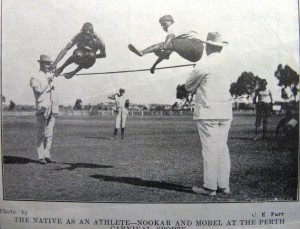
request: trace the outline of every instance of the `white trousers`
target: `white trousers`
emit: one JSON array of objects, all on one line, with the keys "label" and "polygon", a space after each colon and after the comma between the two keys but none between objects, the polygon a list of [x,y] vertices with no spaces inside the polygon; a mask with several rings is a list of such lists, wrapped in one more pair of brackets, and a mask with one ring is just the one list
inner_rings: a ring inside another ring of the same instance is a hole
[{"label": "white trousers", "polygon": [[47,121],[47,119],[44,114],[38,114],[36,115],[37,119],[37,148],[36,150],[38,155],[38,159],[49,158],[50,158],[50,152],[52,144],[53,132],[53,130],[55,122],[55,117],[51,114]]},{"label": "white trousers", "polygon": [[231,119],[213,119],[209,120],[197,120],[197,124],[202,147],[202,151],[204,172],[204,187],[212,190],[216,190],[218,186],[221,188],[229,188],[230,166],[230,158],[229,151],[227,143],[228,139],[228,135],[231,123]]},{"label": "white trousers", "polygon": [[128,110],[125,108],[118,108],[118,112],[116,118],[116,123],[115,128],[117,129],[121,128],[125,128],[126,120],[128,114]]}]

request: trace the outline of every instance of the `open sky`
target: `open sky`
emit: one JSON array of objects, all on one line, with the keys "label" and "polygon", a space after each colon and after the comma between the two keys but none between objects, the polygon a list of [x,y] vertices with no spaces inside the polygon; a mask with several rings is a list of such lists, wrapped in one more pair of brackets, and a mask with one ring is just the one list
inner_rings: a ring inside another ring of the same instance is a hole
[{"label": "open sky", "polygon": [[[276,99],[280,98],[279,89],[274,73],[279,63],[290,66],[299,73],[299,45],[298,0],[292,0],[184,0],[150,0],[76,0],[2,0],[2,93],[8,100],[12,100],[17,104],[34,104],[33,92],[29,84],[30,78],[39,71],[38,61],[40,54],[49,54],[54,60],[59,52],[80,29],[85,22],[92,22],[95,32],[101,36],[106,44],[107,58],[98,60],[92,68],[79,72],[101,72],[150,68],[156,59],[155,55],[148,55],[141,58],[130,52],[127,47],[130,43],[134,44],[139,48],[145,48],[154,43],[164,41],[166,35],[158,22],[159,18],[166,14],[172,15],[176,23],[197,31],[205,41],[208,31],[218,31],[229,44],[226,48],[226,55],[237,64],[233,76],[234,81],[244,71],[250,71],[262,78],[267,79],[273,94]],[[84,104],[95,104],[108,101],[107,96],[115,92],[121,87],[125,88],[126,92],[132,103],[165,103],[172,104],[176,99],[176,85],[184,83],[192,67],[181,68],[156,71],[154,75],[146,72],[106,75],[76,76],[69,80],[62,77],[55,79],[54,83],[61,104],[72,106],[77,98],[81,98]],[[190,63],[173,53],[170,59],[161,63],[159,67]],[[59,66],[72,54],[71,49],[59,65]],[[74,65],[65,70],[73,70],[76,66]]]}]

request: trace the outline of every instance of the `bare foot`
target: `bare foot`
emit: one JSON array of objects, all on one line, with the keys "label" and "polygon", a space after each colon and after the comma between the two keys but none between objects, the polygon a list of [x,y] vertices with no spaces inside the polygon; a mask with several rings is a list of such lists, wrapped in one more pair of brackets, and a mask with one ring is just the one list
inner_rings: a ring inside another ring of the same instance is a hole
[{"label": "bare foot", "polygon": [[155,72],[155,68],[151,68],[150,70],[151,74],[154,74]]},{"label": "bare foot", "polygon": [[141,57],[142,55],[143,57],[143,54],[131,44],[128,45],[129,50],[136,54],[137,55]]},{"label": "bare foot", "polygon": [[72,72],[66,73],[64,75],[66,79],[70,79],[76,74],[73,70]]}]

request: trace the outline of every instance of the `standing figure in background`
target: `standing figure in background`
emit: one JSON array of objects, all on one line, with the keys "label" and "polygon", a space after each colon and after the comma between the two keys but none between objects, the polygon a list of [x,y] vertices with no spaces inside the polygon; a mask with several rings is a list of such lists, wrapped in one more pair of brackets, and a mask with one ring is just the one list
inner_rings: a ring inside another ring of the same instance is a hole
[{"label": "standing figure in background", "polygon": [[275,137],[277,141],[281,145],[291,145],[296,147],[294,148],[298,148],[299,134],[299,119],[298,115],[293,115],[291,110],[287,109],[284,116],[278,123],[276,127],[275,133]]},{"label": "standing figure in background", "polygon": [[272,103],[273,103],[271,91],[267,89],[267,81],[264,79],[259,82],[259,86],[257,90],[256,89],[255,94],[253,98],[253,102],[256,106],[256,118],[255,127],[256,125],[255,132],[255,136],[253,139],[254,141],[258,140],[258,136],[259,128],[261,125],[261,121],[263,124],[263,128],[262,139],[264,139],[267,132],[268,117],[269,117],[272,110]]},{"label": "standing figure in background", "polygon": [[185,86],[188,92],[195,94],[195,104],[194,108],[193,119],[197,121],[197,125],[201,144],[201,152],[203,159],[203,166],[204,170],[203,175],[204,183],[200,186],[196,186],[192,188],[193,192],[204,195],[216,195],[217,192],[229,194],[230,192],[229,182],[231,165],[229,149],[227,144],[229,131],[232,119],[232,105],[231,96],[229,92],[231,74],[226,71],[232,68],[231,62],[224,58],[222,53],[223,47],[228,44],[222,40],[221,34],[215,32],[208,33],[206,43],[205,52],[206,54],[201,62],[197,63],[186,82]]},{"label": "standing figure in background", "polygon": [[[55,69],[54,75],[59,76],[63,72],[64,68],[73,63],[77,64],[79,66],[75,70],[64,74],[65,78],[70,79],[81,70],[84,68],[87,69],[91,67],[95,64],[97,58],[105,58],[106,54],[105,45],[101,37],[94,33],[93,25],[88,22],[83,25],[81,32],[76,35],[67,45],[59,54],[54,62],[51,66],[51,70]],[[77,44],[77,49],[75,49],[71,57],[68,58],[64,64],[60,67],[56,69],[58,62],[65,56],[68,51]],[[97,53],[99,49],[100,53]]]},{"label": "standing figure in background", "polygon": [[116,104],[116,121],[114,130],[113,139],[116,139],[117,135],[118,129],[121,128],[121,140],[125,139],[124,138],[125,128],[126,120],[128,113],[129,104],[129,99],[128,99],[124,96],[125,92],[125,89],[121,88],[120,88],[118,93],[108,97],[110,99],[115,100]]},{"label": "standing figure in background", "polygon": [[192,62],[196,62],[200,60],[202,56],[203,52],[203,45],[201,41],[197,32],[193,31],[186,31],[185,28],[181,29],[176,28],[173,17],[170,15],[165,15],[159,19],[159,23],[160,23],[164,31],[168,34],[164,42],[159,43],[151,46],[143,50],[139,50],[131,44],[127,47],[134,53],[139,56],[143,56],[150,53],[153,53],[158,56],[157,60],[151,68],[151,72],[153,75],[156,65],[163,61],[165,59],[169,59],[170,54],[174,51],[182,57],[187,60]]},{"label": "standing figure in background", "polygon": [[178,108],[183,108],[184,106],[189,107],[190,107],[192,111],[192,108],[193,94],[188,92],[186,89],[185,84],[179,85],[181,84],[179,84],[176,89],[176,95],[177,101],[176,103]]},{"label": "standing figure in background", "polygon": [[52,80],[53,76],[50,71],[50,66],[52,62],[50,57],[46,55],[41,55],[38,61],[40,64],[40,71],[38,75],[32,77],[30,81],[30,85],[32,88],[34,93],[36,104],[37,131],[37,152],[39,161],[41,164],[54,163],[56,162],[50,159],[50,152],[52,144],[53,130],[58,111],[54,105],[53,94],[54,86],[51,85]]}]

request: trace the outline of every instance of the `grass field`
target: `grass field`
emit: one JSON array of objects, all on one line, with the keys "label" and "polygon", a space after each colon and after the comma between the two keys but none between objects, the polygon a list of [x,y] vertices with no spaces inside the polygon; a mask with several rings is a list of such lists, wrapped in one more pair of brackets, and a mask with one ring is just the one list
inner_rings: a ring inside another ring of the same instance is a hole
[{"label": "grass field", "polygon": [[4,198],[8,200],[29,200],[62,201],[97,202],[199,202],[280,201],[291,201],[297,199],[297,151],[296,144],[286,144],[274,140],[273,134],[276,124],[280,117],[271,117],[269,131],[267,140],[252,141],[255,117],[235,115],[229,135],[229,145],[232,165],[230,183],[232,192],[229,196],[219,195],[212,197],[191,193],[191,186],[202,185],[202,157],[200,151],[200,142],[195,123],[190,116],[128,116],[125,140],[111,140],[115,118],[110,116],[94,117],[61,117],[57,119],[53,142],[52,157],[59,163],[43,165],[38,163],[35,151],[36,131],[36,122],[35,117],[4,117],[3,125],[2,149]]}]

